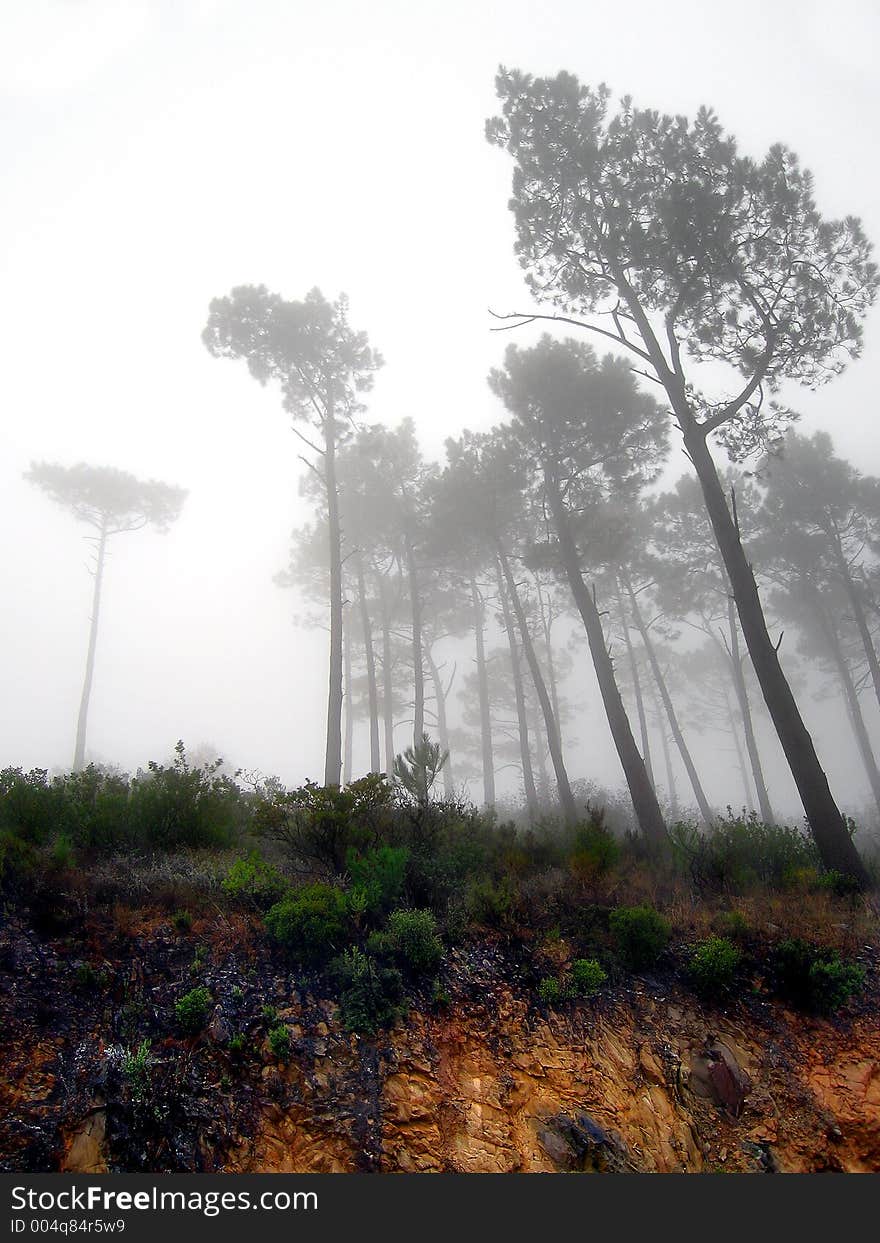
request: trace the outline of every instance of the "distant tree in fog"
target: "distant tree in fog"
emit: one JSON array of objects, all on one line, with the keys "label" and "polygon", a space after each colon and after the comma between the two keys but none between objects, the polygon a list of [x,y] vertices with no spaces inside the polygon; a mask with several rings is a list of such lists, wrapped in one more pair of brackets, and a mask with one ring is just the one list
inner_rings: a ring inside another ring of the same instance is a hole
[{"label": "distant tree in fog", "polygon": [[281,386],[284,407],[296,421],[312,426],[317,442],[294,427],[294,431],[312,455],[304,460],[320,482],[325,495],[329,544],[330,646],[328,705],[324,784],[339,786],[342,763],[343,643],[343,575],[336,459],[339,447],[352,435],[355,416],[362,408],[357,396],[372,386],[374,372],[382,365],[381,356],[369,346],[366,333],[354,331],[349,325],[347,300],[342,297],[331,303],[315,288],[301,301],[286,301],[262,285],[234,287],[229,296],[212,300],[202,341],[213,356],[245,359],[252,375],[262,386],[272,380]]},{"label": "distant tree in fog", "polygon": [[[741,156],[712,111],[703,107],[693,121],[633,107],[628,96],[609,120],[609,88],[589,88],[568,72],[542,79],[502,67],[496,80],[503,113],[487,122],[487,139],[509,151],[515,161],[512,205],[517,233],[516,249],[533,295],[557,309],[547,317],[530,310],[507,317],[514,326],[541,318],[560,319],[609,338],[629,353],[635,367],[662,387],[697,474],[712,527],[728,575],[748,650],[825,865],[868,884],[868,877],[837,806],[769,634],[753,574],[709,449],[712,434],[736,457],[761,448],[778,436],[790,413],[769,400],[785,379],[816,385],[838,374],[861,346],[861,321],[877,295],[878,274],[859,220],[823,221],[813,200],[812,181],[791,151],[776,144],[760,162]],[[725,365],[731,381],[720,400],[699,391],[694,365],[706,359]]]},{"label": "distant tree in fog", "polygon": [[187,494],[184,489],[156,481],[142,481],[124,471],[81,463],[70,467],[45,462],[33,463],[24,476],[53,500],[96,531],[96,535],[88,537],[95,547],[94,586],[86,669],[78,717],[73,768],[79,772],[84,764],[89,705],[93,679],[101,597],[107,542],[116,534],[138,530],[149,525],[164,534],[179,516]]},{"label": "distant tree in fog", "polygon": [[666,849],[667,837],[663,816],[642,755],[638,751],[617,683],[595,592],[589,584],[592,544],[597,537],[605,539],[604,519],[610,494],[624,500],[655,477],[666,454],[665,413],[649,395],[640,392],[627,364],[609,354],[600,361],[589,345],[572,340],[556,341],[545,335],[532,349],[508,346],[503,369],[492,371],[489,384],[512,414],[512,432],[523,459],[536,475],[540,506],[545,509],[561,574],[568,583],[587,636],[605,712],[641,830],[653,849]]}]

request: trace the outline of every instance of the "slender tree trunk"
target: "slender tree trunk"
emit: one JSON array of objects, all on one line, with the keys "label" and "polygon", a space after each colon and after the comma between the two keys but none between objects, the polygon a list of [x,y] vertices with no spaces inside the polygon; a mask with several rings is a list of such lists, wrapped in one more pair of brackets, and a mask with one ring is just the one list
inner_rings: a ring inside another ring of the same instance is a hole
[{"label": "slender tree trunk", "polygon": [[624,604],[620,590],[619,579],[615,582],[619,613],[629,660],[642,742],[642,753],[649,779],[656,789],[652,764],[647,720],[636,658],[630,635]]},{"label": "slender tree trunk", "polygon": [[660,737],[666,775],[670,812],[674,819],[678,818],[680,809],[678,799],[677,789],[668,740],[664,726],[664,715],[655,690],[649,682],[649,687]]},{"label": "slender tree trunk", "polygon": [[495,799],[494,761],[492,739],[491,718],[485,655],[484,632],[484,611],[483,602],[477,587],[475,578],[471,576],[470,583],[473,608],[481,726],[482,768],[485,806],[494,807]]},{"label": "slender tree trunk", "polygon": [[546,753],[545,748],[546,736],[539,719],[539,714],[533,708],[529,713],[530,735],[534,740],[535,765],[537,769],[537,781],[540,804],[543,807],[548,807],[550,800],[550,792],[549,775],[546,763]]},{"label": "slender tree trunk", "polygon": [[437,709],[437,724],[439,741],[442,751],[447,753],[448,758],[442,770],[444,786],[444,796],[447,801],[451,801],[455,794],[445,701],[447,692],[443,688],[441,675],[434,660],[430,645],[424,649],[429,671],[434,687]]},{"label": "slender tree trunk", "polygon": [[552,709],[552,705],[534,648],[524,611],[506,554],[499,541],[496,549],[520,632],[524,652],[530,671],[538,700],[542,710],[549,748],[565,822],[570,825],[577,823],[579,818],[577,805],[572,792],[564,762],[560,737]]},{"label": "slender tree trunk", "polygon": [[842,552],[838,550],[837,554],[839,569],[852,609],[854,618],[861,640],[870,671],[877,701],[880,706],[880,664],[858,591]]},{"label": "slender tree trunk", "polygon": [[328,706],[324,782],[325,786],[339,786],[342,762],[343,655],[342,648],[343,602],[341,535],[335,455],[336,449],[336,425],[332,405],[324,422],[324,436],[325,442],[324,465],[328,512],[330,585],[330,640]]},{"label": "slender tree trunk", "polygon": [[84,764],[88,715],[94,670],[102,586],[107,542],[108,538],[106,519],[101,525],[97,547],[95,576],[86,667],[77,724],[73,769],[77,772],[82,771]]},{"label": "slender tree trunk", "polygon": [[586,632],[603,703],[617,752],[623,768],[638,823],[649,847],[665,853],[668,847],[667,832],[660,807],[643,759],[635,743],[626,712],[617,684],[612,661],[608,651],[600,615],[594,599],[581,574],[579,555],[568,525],[568,520],[557,481],[550,471],[545,469],[545,479],[564,569]]},{"label": "slender tree trunk", "polygon": [[407,534],[405,544],[412,619],[412,642],[414,678],[414,747],[421,745],[424,732],[424,681],[422,639],[422,606],[420,596],[417,567],[411,537]]},{"label": "slender tree trunk", "polygon": [[356,560],[357,583],[360,615],[365,648],[368,690],[370,738],[370,771],[375,774],[381,771],[379,732],[378,694],[374,652],[370,617],[366,591],[362,556],[358,552]]},{"label": "slender tree trunk", "polygon": [[534,577],[539,606],[539,610],[547,664],[547,681],[556,728],[562,745],[560,708],[551,634],[551,622],[548,616],[539,578]]},{"label": "slender tree trunk", "polygon": [[727,712],[731,735],[734,743],[745,799],[745,805],[750,813],[755,811],[751,785],[748,778],[745,756],[739,737],[739,729],[735,714],[726,687],[722,687]]},{"label": "slender tree trunk", "polygon": [[843,689],[853,731],[878,810],[880,812],[880,774],[867,731],[858,696],[841,644],[839,634],[832,616],[825,608],[817,589],[805,581],[804,585],[821,626],[841,685]]},{"label": "slender tree trunk", "polygon": [[350,615],[348,609],[343,609],[343,667],[344,723],[342,777],[343,786],[351,783],[353,750],[353,707],[351,634]]},{"label": "slender tree trunk", "polygon": [[391,613],[388,598],[387,583],[384,574],[378,573],[377,578],[381,611],[383,666],[383,709],[385,756],[385,772],[390,777],[394,770],[395,748],[394,749],[393,680],[391,631]]},{"label": "slender tree trunk", "polygon": [[728,596],[728,621],[730,637],[729,659],[734,687],[742,721],[746,747],[750,762],[757,795],[760,814],[764,824],[775,824],[775,819],[766,786],[754,729],[747,689],[743,672],[734,602],[732,598]]},{"label": "slender tree trunk", "polygon": [[538,801],[531,761],[528,724],[526,715],[522,673],[513,622],[500,561],[496,565],[498,586],[503,618],[508,640],[512,671],[517,717],[522,771],[528,816],[531,821],[536,820],[538,813]]},{"label": "slender tree trunk", "polygon": [[712,811],[702,787],[700,780],[679,724],[670,694],[634,592],[628,576],[624,574],[623,579],[630,601],[633,618],[635,622],[651,666],[655,681],[675,742],[688,776],[702,817],[706,826],[711,828],[714,819]]},{"label": "slender tree trunk", "polygon": [[682,394],[677,394],[673,404],[683,434],[685,447],[698,475],[710,521],[731,584],[745,641],[769,712],[793,776],[824,865],[853,877],[865,888],[871,882],[834,799],[811,738],[801,716],[768,631],[754,575],[742,545],[703,432],[692,415]]}]

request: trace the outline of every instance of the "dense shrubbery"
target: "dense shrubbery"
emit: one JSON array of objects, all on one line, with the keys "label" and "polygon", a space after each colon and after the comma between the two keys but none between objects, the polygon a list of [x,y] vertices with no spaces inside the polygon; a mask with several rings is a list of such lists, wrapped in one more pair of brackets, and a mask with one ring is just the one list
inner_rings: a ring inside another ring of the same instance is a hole
[{"label": "dense shrubbery", "polygon": [[788,939],[777,947],[774,962],[774,972],[777,989],[781,995],[797,1006],[827,1014],[833,1013],[847,1002],[851,996],[860,990],[864,982],[864,971],[856,964],[844,962],[836,951],[811,944],[801,939]]},{"label": "dense shrubbery", "polygon": [[389,836],[391,824],[391,788],[381,775],[371,774],[344,787],[322,787],[312,782],[292,791],[274,787],[260,799],[254,811],[254,830],[259,834],[284,846],[296,863],[308,862],[335,876],[344,874],[350,853],[376,845]]},{"label": "dense shrubbery", "polygon": [[409,852],[408,848],[383,845],[359,853],[350,848],[347,863],[352,895],[357,895],[356,904],[368,917],[375,919],[387,913],[399,903],[404,890]]},{"label": "dense shrubbery", "polygon": [[219,847],[231,844],[246,826],[249,814],[248,802],[234,780],[217,774],[217,764],[195,769],[188,764],[183,744],[178,742],[171,766],[150,762],[147,771],[132,778],[90,765],[82,771],[49,779],[46,770],[5,769],[0,774],[0,832],[35,847],[66,839],[74,850],[93,852],[125,850],[175,850],[185,847]]},{"label": "dense shrubbery", "polygon": [[334,974],[340,989],[340,1011],[343,1024],[347,1030],[370,1036],[374,1036],[379,1028],[393,1024],[401,1012],[404,1001],[404,990],[401,974],[396,968],[383,963],[354,946],[344,952],[333,964]]},{"label": "dense shrubbery", "polygon": [[648,906],[619,907],[610,913],[609,926],[614,944],[624,962],[634,970],[650,967],[655,963],[668,942],[670,935],[670,924],[658,911]]},{"label": "dense shrubbery", "polygon": [[670,834],[678,866],[687,871],[699,888],[717,892],[740,892],[760,886],[783,890],[795,881],[798,873],[808,869],[818,874],[821,867],[815,843],[803,832],[793,827],[765,824],[753,813],[748,816],[736,816],[729,808],[727,818],[717,821],[711,829],[701,832],[695,825],[681,822],[672,827]]},{"label": "dense shrubbery", "polygon": [[318,963],[326,960],[341,949],[348,937],[349,923],[346,897],[342,890],[326,884],[316,883],[293,890],[268,910],[265,917],[265,925],[270,935],[280,946],[305,963]]},{"label": "dense shrubbery", "polygon": [[222,890],[232,899],[263,909],[270,907],[281,899],[289,888],[289,883],[276,867],[266,862],[256,851],[252,851],[246,858],[239,859],[232,863],[221,883]]},{"label": "dense shrubbery", "polygon": [[437,922],[432,912],[425,910],[402,909],[392,912],[388,919],[386,935],[388,948],[413,974],[424,974],[434,971],[443,957],[443,946],[437,931]]},{"label": "dense shrubbery", "polygon": [[188,1034],[196,1034],[202,1030],[205,1025],[213,1004],[212,995],[206,987],[197,987],[184,995],[175,1003],[175,1016],[180,1027]]},{"label": "dense shrubbery", "polygon": [[713,936],[702,942],[695,948],[687,968],[687,973],[693,986],[698,992],[707,997],[717,997],[729,990],[734,982],[741,958],[740,950],[730,941],[723,937]]}]

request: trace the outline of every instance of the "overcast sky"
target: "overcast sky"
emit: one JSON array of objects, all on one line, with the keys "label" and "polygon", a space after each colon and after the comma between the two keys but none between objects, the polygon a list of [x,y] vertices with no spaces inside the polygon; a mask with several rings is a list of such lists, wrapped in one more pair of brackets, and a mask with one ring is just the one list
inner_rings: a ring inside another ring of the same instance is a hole
[{"label": "overcast sky", "polygon": [[[874,3],[592,3],[587,0],[416,3],[390,0],[8,0],[0,6],[0,131],[6,176],[0,207],[0,503],[6,543],[0,641],[0,764],[68,766],[71,758],[91,604],[84,530],[20,477],[33,459],[110,465],[189,488],[184,515],[165,537],[143,532],[118,537],[108,569],[89,731],[90,754],[129,767],[169,755],[175,740],[213,743],[233,761],[296,781],[322,772],[327,636],[293,626],[296,600],[271,582],[286,560],[290,529],[309,515],[297,492],[299,448],[275,392],[258,388],[243,366],[211,359],[199,341],[209,300],[239,283],[263,283],[292,299],[316,285],[329,297],[348,292],[352,319],[387,359],[369,400],[370,418],[391,423],[411,414],[429,454],[439,456],[445,436],[490,425],[502,416],[484,381],[510,338],[491,334],[487,307],[505,310],[525,303],[507,204],[512,161],[483,138],[484,119],[495,111],[493,79],[499,62],[543,75],[564,68],[664,111],[691,113],[707,102],[753,156],[781,139],[814,171],[817,202],[825,215],[860,214],[870,238],[880,239],[880,194],[874,145],[880,98],[876,69],[880,22]],[[803,431],[825,428],[863,471],[879,473],[880,325],[876,308],[867,324],[865,354],[843,377],[818,393],[787,394],[804,414]],[[581,729],[582,751],[569,759],[572,773],[618,783],[619,770],[603,727]],[[861,782],[854,758],[827,754],[836,781]],[[826,708],[807,703],[811,724],[831,748]]]}]

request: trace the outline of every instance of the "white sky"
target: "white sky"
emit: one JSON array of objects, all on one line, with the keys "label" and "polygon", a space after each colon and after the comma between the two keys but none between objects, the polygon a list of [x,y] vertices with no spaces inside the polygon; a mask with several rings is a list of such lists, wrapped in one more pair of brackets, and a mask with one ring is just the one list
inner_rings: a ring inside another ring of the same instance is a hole
[{"label": "white sky", "polygon": [[[212,360],[199,341],[209,300],[239,283],[263,283],[292,299],[317,284],[329,297],[348,292],[353,322],[387,358],[370,399],[370,418],[392,423],[412,414],[430,454],[464,427],[487,427],[501,416],[484,380],[510,338],[490,334],[487,306],[505,310],[525,302],[507,203],[512,161],[483,139],[483,120],[495,111],[493,77],[499,62],[543,74],[565,68],[665,111],[692,112],[706,102],[754,156],[781,139],[815,172],[817,202],[825,215],[860,214],[870,237],[880,238],[880,184],[873,155],[880,97],[876,68],[880,18],[873,3],[591,3],[587,0],[406,2],[365,0],[6,0],[0,4],[0,131],[6,176],[0,207],[0,503],[6,542],[0,636],[0,764],[69,765],[85,652],[91,591],[81,527],[20,478],[32,458],[111,465],[189,488],[184,515],[168,535],[121,535],[108,569],[89,733],[91,754],[129,767],[168,755],[179,735],[192,747],[209,739],[231,760],[297,781],[322,772],[326,636],[293,628],[294,599],[270,581],[286,561],[289,529],[309,516],[297,495],[298,447],[275,393],[255,386],[244,366]],[[865,357],[819,394],[797,394],[806,432],[824,427],[863,471],[880,473],[880,438],[875,434],[880,328],[876,309],[867,324]],[[616,764],[600,722],[569,761],[572,774],[618,782]],[[861,782],[857,764],[843,754],[826,757],[837,781]],[[827,708],[804,705],[821,738]]]}]

